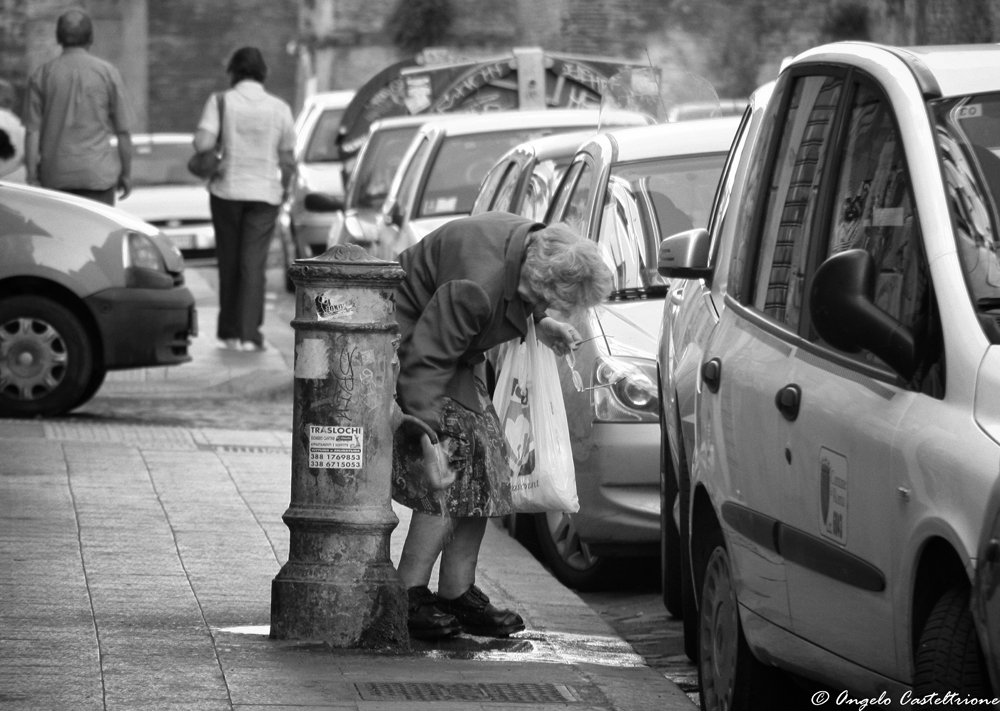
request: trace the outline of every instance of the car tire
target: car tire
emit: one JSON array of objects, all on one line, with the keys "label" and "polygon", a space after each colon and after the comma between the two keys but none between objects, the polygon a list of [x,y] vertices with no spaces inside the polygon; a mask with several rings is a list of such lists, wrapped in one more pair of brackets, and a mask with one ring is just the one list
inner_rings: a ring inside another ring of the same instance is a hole
[{"label": "car tire", "polygon": [[672,462],[666,431],[666,425],[661,413],[661,432],[660,457],[661,461],[660,514],[661,590],[665,607],[669,614],[676,619],[684,617],[681,575],[681,536],[674,519],[673,512],[679,489]]},{"label": "car tire", "polygon": [[937,691],[940,695],[955,692],[964,697],[985,698],[993,696],[982,650],[979,642],[969,604],[969,590],[967,586],[957,586],[946,591],[935,604],[921,633],[915,657],[914,696],[919,698]]},{"label": "car tire", "polygon": [[783,704],[778,695],[785,696],[781,688],[791,686],[790,682],[779,684],[778,670],[760,663],[753,655],[746,641],[740,619],[731,562],[720,531],[715,527],[710,533],[705,550],[710,552],[704,570],[698,618],[699,645],[697,662],[701,707],[705,711],[761,711],[777,708],[792,708]]},{"label": "car tire", "polygon": [[86,388],[81,396],[79,401],[72,407],[74,409],[83,405],[93,398],[103,384],[105,380],[107,372],[106,368],[95,363],[92,372],[91,377]]},{"label": "car tire", "polygon": [[0,416],[13,417],[57,416],[68,412],[83,401],[94,374],[94,350],[86,330],[78,318],[66,307],[46,297],[22,295],[0,300]]},{"label": "car tire", "polygon": [[557,512],[548,512],[535,514],[535,525],[542,562],[550,568],[557,579],[568,587],[582,591],[594,591],[607,587],[609,580],[607,573],[610,563],[609,559],[595,556],[591,553],[587,544],[579,540],[571,514]]}]

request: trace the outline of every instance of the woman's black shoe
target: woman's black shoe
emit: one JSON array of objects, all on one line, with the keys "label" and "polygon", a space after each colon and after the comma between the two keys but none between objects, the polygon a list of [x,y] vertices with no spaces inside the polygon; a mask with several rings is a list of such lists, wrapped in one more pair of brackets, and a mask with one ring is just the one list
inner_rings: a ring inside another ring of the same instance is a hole
[{"label": "woman's black shoe", "polygon": [[474,584],[465,594],[451,601],[438,597],[438,606],[441,610],[454,616],[461,624],[464,631],[474,635],[496,637],[505,637],[525,629],[523,619],[516,613],[510,610],[500,610],[491,604],[488,597]]},{"label": "woman's black shoe", "polygon": [[440,599],[425,586],[408,587],[408,628],[410,636],[419,639],[438,639],[454,635],[460,632],[462,628],[455,616],[440,610]]}]

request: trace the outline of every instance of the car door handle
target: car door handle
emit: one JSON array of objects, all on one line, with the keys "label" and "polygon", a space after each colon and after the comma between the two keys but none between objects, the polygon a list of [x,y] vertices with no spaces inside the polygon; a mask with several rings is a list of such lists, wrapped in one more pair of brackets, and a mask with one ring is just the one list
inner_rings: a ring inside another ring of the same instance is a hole
[{"label": "car door handle", "polygon": [[801,388],[795,384],[789,384],[779,390],[775,398],[775,405],[787,421],[794,421],[797,417],[801,401]]},{"label": "car door handle", "polygon": [[721,362],[719,358],[713,358],[703,364],[701,371],[702,379],[705,384],[712,393],[717,393],[719,389],[721,380]]}]

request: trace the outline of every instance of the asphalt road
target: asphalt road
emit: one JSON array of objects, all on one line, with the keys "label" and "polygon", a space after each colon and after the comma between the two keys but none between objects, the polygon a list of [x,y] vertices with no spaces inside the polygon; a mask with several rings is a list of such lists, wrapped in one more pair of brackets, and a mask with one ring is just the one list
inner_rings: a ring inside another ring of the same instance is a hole
[{"label": "asphalt road", "polygon": [[[622,563],[609,590],[601,592],[579,593],[580,597],[623,637],[647,663],[673,681],[697,703],[697,672],[684,655],[681,622],[671,619],[664,608],[659,588],[658,560],[634,559]],[[70,415],[70,419],[250,430],[291,430],[293,404],[292,389],[273,393],[264,398],[245,398],[170,400],[168,408],[163,401],[115,399],[102,399],[100,393],[89,403]],[[284,272],[280,266],[269,267],[264,333],[270,347],[277,349],[289,365],[293,364],[294,342],[289,324],[294,315],[294,296],[284,291]],[[189,265],[215,289],[217,285],[217,273],[213,265]]]}]

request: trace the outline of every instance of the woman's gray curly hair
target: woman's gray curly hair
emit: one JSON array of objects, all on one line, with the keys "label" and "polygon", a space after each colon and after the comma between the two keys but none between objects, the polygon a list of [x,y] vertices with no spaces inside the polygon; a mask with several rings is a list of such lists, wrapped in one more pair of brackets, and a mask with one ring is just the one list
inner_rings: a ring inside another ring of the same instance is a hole
[{"label": "woman's gray curly hair", "polygon": [[596,243],[582,238],[564,223],[557,223],[532,233],[522,270],[522,275],[532,292],[550,307],[568,316],[579,310],[595,306],[608,298],[612,289],[613,277]]}]

